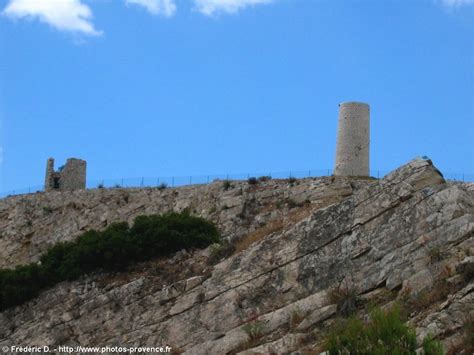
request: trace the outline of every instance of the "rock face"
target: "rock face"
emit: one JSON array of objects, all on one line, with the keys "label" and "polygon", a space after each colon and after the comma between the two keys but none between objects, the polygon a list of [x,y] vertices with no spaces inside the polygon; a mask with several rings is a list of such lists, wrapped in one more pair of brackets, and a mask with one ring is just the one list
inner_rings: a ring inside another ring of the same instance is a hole
[{"label": "rock face", "polygon": [[101,189],[40,193],[10,197],[0,200],[0,267],[9,267],[38,260],[42,253],[57,242],[73,239],[88,229],[101,229],[114,222],[123,221],[132,222],[135,217],[140,215],[166,212],[171,210],[179,212],[187,209],[194,214],[215,221],[224,235],[237,240],[245,235],[274,220],[284,219],[289,210],[306,205],[317,208],[339,201],[357,189],[367,185],[368,181],[351,182],[348,178],[323,177],[316,179],[304,179],[293,182],[285,180],[272,180],[249,186],[247,182],[233,182],[226,190],[224,182],[220,181],[207,185],[200,185],[161,190],[156,188],[136,189]]},{"label": "rock face", "polygon": [[[224,192],[222,183],[169,190],[116,190],[42,194],[1,200],[0,215],[3,236],[0,242],[3,266],[10,266],[36,260],[42,251],[55,242],[71,238],[87,228],[99,228],[115,220],[131,220],[135,215],[188,208],[194,213],[213,219],[228,238],[240,245],[235,254],[214,265],[207,263],[212,247],[202,251],[177,253],[173,258],[144,263],[123,274],[93,274],[74,282],[65,282],[43,293],[36,299],[0,314],[0,346],[18,345],[149,346],[170,345],[177,351],[187,354],[263,354],[299,351],[316,353],[321,350],[323,331],[334,322],[339,309],[329,296],[331,290],[340,285],[353,289],[363,301],[389,305],[396,299],[411,306],[410,321],[420,338],[429,333],[442,340],[446,348],[462,349],[463,318],[474,312],[474,284],[471,279],[474,260],[474,191],[468,185],[447,183],[429,160],[414,160],[378,181],[368,181],[328,178],[300,181],[292,186],[286,181],[270,181],[251,187],[245,182],[233,183],[234,187]],[[51,205],[52,212],[45,212],[37,207]]]}]

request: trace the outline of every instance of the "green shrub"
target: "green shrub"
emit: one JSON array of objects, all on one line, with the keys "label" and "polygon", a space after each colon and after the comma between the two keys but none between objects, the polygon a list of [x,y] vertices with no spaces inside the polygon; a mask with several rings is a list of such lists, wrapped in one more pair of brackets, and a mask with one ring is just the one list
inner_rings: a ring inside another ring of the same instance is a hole
[{"label": "green shrub", "polygon": [[186,213],[170,213],[162,215],[140,216],[136,218],[131,228],[125,223],[114,223],[101,232],[93,230],[86,232],[73,241],[58,243],[41,256],[39,265],[34,263],[12,269],[0,269],[0,311],[12,306],[20,304],[34,297],[42,290],[62,281],[76,279],[85,274],[98,270],[121,271],[131,264],[157,257],[169,255],[179,250],[189,248],[202,248],[219,241],[219,234],[214,224],[201,218],[191,216]]},{"label": "green shrub", "polygon": [[22,303],[37,296],[43,285],[49,286],[48,280],[45,279],[44,274],[40,266],[33,264],[28,264],[30,265],[18,266],[14,269],[0,269],[0,310],[2,310]]},{"label": "green shrub", "polygon": [[163,182],[163,183],[160,184],[160,185],[156,188],[161,191],[166,189],[168,186],[167,184]]},{"label": "green shrub", "polygon": [[253,321],[246,324],[242,327],[242,330],[249,336],[250,340],[255,340],[260,338],[263,334],[263,322],[256,320]]},{"label": "green shrub", "polygon": [[230,181],[231,180],[224,180],[223,183],[223,189],[226,191],[233,187]]},{"label": "green shrub", "polygon": [[422,346],[425,355],[442,355],[444,354],[444,350],[442,344],[438,341],[434,340],[430,334],[423,339]]},{"label": "green shrub", "polygon": [[[357,318],[353,317],[347,320],[341,321],[330,331],[326,340],[327,350],[330,355],[346,355],[369,354],[374,355],[399,354],[416,355],[417,343],[415,330],[404,324],[401,318],[399,308],[396,306],[390,310],[385,312],[377,308],[373,310],[370,315],[370,321],[366,323]],[[426,355],[439,355],[444,353],[441,344],[430,337],[424,339],[422,345]]]},{"label": "green shrub", "polygon": [[248,184],[251,185],[257,185],[258,183],[258,179],[254,177],[249,177],[248,180]]}]

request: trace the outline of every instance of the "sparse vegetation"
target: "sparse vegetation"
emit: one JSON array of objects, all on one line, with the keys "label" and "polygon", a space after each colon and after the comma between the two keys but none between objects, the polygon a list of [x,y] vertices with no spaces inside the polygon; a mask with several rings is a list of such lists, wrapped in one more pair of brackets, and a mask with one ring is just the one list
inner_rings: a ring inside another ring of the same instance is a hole
[{"label": "sparse vegetation", "polygon": [[214,265],[224,258],[231,256],[234,252],[235,250],[235,246],[226,240],[224,240],[220,243],[216,243],[212,245],[211,244],[210,255],[208,261],[209,266],[210,265]]},{"label": "sparse vegetation", "polygon": [[157,189],[161,191],[166,189],[168,186],[167,184],[163,182],[164,183],[159,184],[157,188]]},{"label": "sparse vegetation", "polygon": [[226,191],[232,188],[233,187],[230,181],[231,180],[224,180],[223,183],[223,189]]},{"label": "sparse vegetation", "polygon": [[258,179],[258,181],[263,182],[269,181],[273,178],[270,176],[260,176]]},{"label": "sparse vegetation", "polygon": [[121,271],[131,264],[157,257],[169,255],[181,249],[194,248],[203,248],[219,240],[219,234],[214,224],[201,218],[191,216],[184,213],[170,213],[162,215],[140,216],[135,219],[133,226],[129,227],[128,223],[118,223],[112,224],[103,231],[92,230],[83,234],[73,241],[58,243],[41,256],[41,264],[32,263],[12,269],[0,269],[0,311],[13,306],[18,305],[38,295],[40,291],[64,280],[73,280],[85,274],[98,270]]},{"label": "sparse vegetation", "polygon": [[262,322],[258,320],[252,320],[252,321],[246,324],[242,327],[243,331],[248,335],[250,340],[255,340],[261,338],[263,334],[263,322]]},{"label": "sparse vegetation", "polygon": [[239,240],[235,244],[235,252],[237,253],[248,248],[252,244],[261,240],[265,237],[275,232],[282,230],[284,226],[284,221],[281,219],[276,219],[270,221],[263,226]]},{"label": "sparse vegetation", "polygon": [[99,189],[103,189],[104,188],[104,184],[103,183],[99,183],[97,187]]},{"label": "sparse vegetation", "polygon": [[298,180],[294,177],[290,176],[288,179],[288,183],[291,184],[293,184]]},{"label": "sparse vegetation", "polygon": [[46,214],[51,214],[53,212],[53,208],[49,206],[43,206],[43,212]]},{"label": "sparse vegetation", "polygon": [[443,259],[443,254],[440,248],[441,247],[434,247],[430,249],[429,248],[428,255],[430,259],[430,263],[433,264],[439,262]]},{"label": "sparse vegetation", "polygon": [[248,184],[251,185],[257,185],[258,183],[258,179],[254,177],[249,177],[248,180]]},{"label": "sparse vegetation", "polygon": [[449,294],[455,292],[459,288],[463,286],[461,285],[454,286],[445,280],[450,277],[452,272],[447,268],[445,268],[434,281],[433,285],[429,288],[424,289],[413,295],[411,295],[411,289],[406,289],[405,294],[400,297],[409,312],[419,312],[438,302],[445,300]]},{"label": "sparse vegetation", "polygon": [[289,324],[291,330],[295,329],[304,319],[305,318],[303,313],[299,310],[297,309],[292,311],[290,319]]},{"label": "sparse vegetation", "polygon": [[442,344],[438,341],[436,341],[430,334],[423,339],[422,346],[425,355],[442,355],[444,354],[444,350]]},{"label": "sparse vegetation", "polygon": [[253,348],[258,345],[262,338],[263,334],[264,323],[258,320],[255,314],[248,319],[246,324],[243,325],[241,329],[246,333],[248,337],[247,341],[241,344],[235,349],[228,354],[236,354],[247,349]]},{"label": "sparse vegetation", "polygon": [[343,284],[342,281],[338,286],[333,288],[328,291],[328,296],[330,303],[337,305],[337,312],[339,316],[343,317],[347,317],[355,313],[358,307],[361,303],[356,290],[354,287],[351,287],[346,283]]},{"label": "sparse vegetation", "polygon": [[297,202],[293,199],[292,198],[288,198],[286,202],[287,202],[288,208],[290,208],[290,209],[303,206],[303,204]]},{"label": "sparse vegetation", "polygon": [[464,333],[463,342],[465,349],[467,353],[474,353],[474,318],[471,314],[467,315],[464,321],[462,329],[463,329]]},{"label": "sparse vegetation", "polygon": [[461,343],[449,349],[448,355],[457,355],[461,353],[464,354],[474,354],[474,317],[470,314],[470,309],[466,309],[466,315],[465,315],[461,329],[462,335],[462,339]]},{"label": "sparse vegetation", "polygon": [[462,263],[457,266],[456,270],[463,278],[465,283],[467,283],[471,280],[474,279],[474,263],[472,262],[468,262],[466,263]]},{"label": "sparse vegetation", "polygon": [[[387,311],[383,311],[377,307],[370,312],[370,320],[366,323],[355,317],[338,322],[329,333],[326,340],[326,348],[330,355],[381,354],[400,354],[415,355],[418,346],[414,329],[404,324],[400,315],[400,309],[397,305]],[[443,354],[442,344],[430,337],[426,337],[421,345],[425,351],[425,355],[439,355]]]}]

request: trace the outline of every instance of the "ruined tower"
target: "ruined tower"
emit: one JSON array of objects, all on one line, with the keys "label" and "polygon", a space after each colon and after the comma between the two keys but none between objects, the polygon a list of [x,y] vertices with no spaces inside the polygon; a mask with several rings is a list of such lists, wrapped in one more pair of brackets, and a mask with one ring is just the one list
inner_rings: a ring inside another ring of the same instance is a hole
[{"label": "ruined tower", "polygon": [[54,169],[54,159],[50,157],[47,161],[45,181],[45,191],[58,190],[63,191],[70,190],[85,189],[86,185],[86,161],[74,158],[69,158],[64,166],[59,168],[57,172]]},{"label": "ruined tower", "polygon": [[339,105],[338,133],[337,137],[336,160],[334,170],[334,175],[345,176],[369,176],[369,158],[370,136],[370,108],[368,104],[357,102],[344,102]]}]

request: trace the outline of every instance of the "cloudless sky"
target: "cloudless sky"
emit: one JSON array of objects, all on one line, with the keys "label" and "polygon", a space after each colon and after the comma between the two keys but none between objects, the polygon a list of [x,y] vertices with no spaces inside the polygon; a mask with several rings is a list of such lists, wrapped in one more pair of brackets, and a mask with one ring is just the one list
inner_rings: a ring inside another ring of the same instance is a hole
[{"label": "cloudless sky", "polygon": [[[205,16],[185,0],[178,1],[178,11],[170,17],[152,15],[144,9],[115,1],[84,1],[93,12],[93,26],[104,33],[95,36],[59,30],[36,19],[14,19],[0,15],[0,144],[2,152],[0,191],[43,184],[47,157],[54,157],[58,167],[70,156],[88,161],[88,178],[92,179],[320,169],[333,168],[335,155],[338,103],[345,101],[362,101],[371,104],[371,170],[391,170],[417,156],[428,155],[443,172],[474,173],[474,6],[448,6],[435,0],[280,0],[241,9],[237,12]],[[1,10],[9,3],[5,0],[0,0]]]}]

